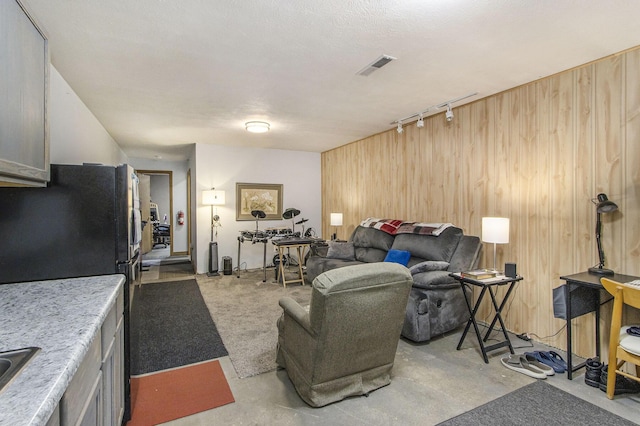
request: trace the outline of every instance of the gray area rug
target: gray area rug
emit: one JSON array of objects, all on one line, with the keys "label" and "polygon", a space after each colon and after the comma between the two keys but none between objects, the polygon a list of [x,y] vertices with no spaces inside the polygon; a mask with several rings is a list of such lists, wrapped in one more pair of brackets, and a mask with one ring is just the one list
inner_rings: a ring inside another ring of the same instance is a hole
[{"label": "gray area rug", "polygon": [[308,285],[302,286],[298,283],[288,285],[286,289],[279,283],[275,282],[273,269],[268,270],[267,281],[262,283],[264,272],[260,269],[241,272],[239,279],[235,274],[210,277],[198,274],[197,279],[202,295],[220,334],[229,356],[239,378],[244,378],[275,370],[277,366],[275,362],[277,338],[277,330],[276,323],[282,312],[278,302],[281,297],[289,296],[303,305],[308,305],[312,288]]},{"label": "gray area rug", "polygon": [[143,284],[135,288],[131,312],[131,375],[139,375],[168,369],[226,356],[227,351],[205,304],[196,281],[191,279],[181,281]]},{"label": "gray area rug", "polygon": [[538,425],[556,425],[560,426],[573,425],[604,425],[611,426],[634,425],[636,424],[557,388],[542,381],[537,381],[497,399],[439,424],[443,426],[492,425],[521,425],[525,426]]}]

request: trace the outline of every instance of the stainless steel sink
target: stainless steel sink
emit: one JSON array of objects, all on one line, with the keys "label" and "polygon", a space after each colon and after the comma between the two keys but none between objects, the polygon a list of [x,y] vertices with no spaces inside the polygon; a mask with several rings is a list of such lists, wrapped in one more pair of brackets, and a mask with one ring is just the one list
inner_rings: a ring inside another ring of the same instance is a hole
[{"label": "stainless steel sink", "polygon": [[29,347],[8,351],[0,352],[0,394],[12,380],[17,377],[22,370],[41,349],[37,347]]}]

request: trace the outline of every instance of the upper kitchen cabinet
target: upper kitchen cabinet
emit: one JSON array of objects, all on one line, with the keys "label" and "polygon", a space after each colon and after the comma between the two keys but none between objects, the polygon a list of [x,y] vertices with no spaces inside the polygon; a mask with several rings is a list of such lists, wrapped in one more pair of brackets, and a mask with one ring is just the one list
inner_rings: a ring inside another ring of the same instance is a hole
[{"label": "upper kitchen cabinet", "polygon": [[49,55],[47,38],[20,1],[16,0],[1,0],[0,6],[0,186],[15,186],[20,185],[45,186],[49,179],[49,135],[47,114],[49,91]]}]

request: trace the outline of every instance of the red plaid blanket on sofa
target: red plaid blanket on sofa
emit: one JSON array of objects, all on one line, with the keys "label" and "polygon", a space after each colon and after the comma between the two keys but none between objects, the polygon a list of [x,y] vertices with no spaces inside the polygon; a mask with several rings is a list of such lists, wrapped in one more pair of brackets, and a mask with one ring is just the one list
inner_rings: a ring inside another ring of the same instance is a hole
[{"label": "red plaid blanket on sofa", "polygon": [[424,235],[430,235],[437,236],[441,234],[445,229],[454,225],[450,223],[417,223],[405,222],[400,225],[396,231],[396,234],[406,233],[410,233]]},{"label": "red plaid blanket on sofa", "polygon": [[371,227],[383,231],[392,235],[395,235],[398,228],[403,222],[402,220],[386,219],[370,218],[366,218],[359,226],[366,227]]},{"label": "red plaid blanket on sofa", "polygon": [[391,235],[406,233],[425,235],[432,235],[437,236],[441,234],[445,229],[454,225],[450,223],[430,223],[404,222],[403,220],[371,218],[368,218],[361,222],[360,226],[365,227],[371,227],[385,232]]}]

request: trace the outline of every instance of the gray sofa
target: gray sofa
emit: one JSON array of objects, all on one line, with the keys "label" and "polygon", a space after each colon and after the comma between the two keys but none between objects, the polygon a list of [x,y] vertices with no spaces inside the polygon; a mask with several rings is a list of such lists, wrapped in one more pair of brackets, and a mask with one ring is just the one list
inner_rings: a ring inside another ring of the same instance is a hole
[{"label": "gray sofa", "polygon": [[405,267],[393,263],[378,263],[370,265],[357,265],[329,271],[314,279],[309,309],[305,309],[290,297],[279,299],[284,312],[277,323],[278,333],[277,365],[285,369],[296,390],[305,402],[314,407],[320,407],[350,396],[367,395],[372,391],[390,383],[392,369],[404,319],[404,312],[412,281],[411,276]]},{"label": "gray sofa", "polygon": [[407,265],[412,275],[413,283],[407,304],[402,336],[416,342],[428,341],[433,337],[455,329],[468,320],[469,314],[460,284],[448,274],[477,268],[482,245],[478,237],[464,235],[461,229],[453,226],[446,228],[439,236],[419,234],[401,233],[395,235],[370,227],[357,226],[347,243],[337,244],[330,241],[328,250],[318,252],[308,258],[306,265],[307,278],[311,281],[323,272],[344,266],[378,262],[383,262],[390,249],[408,251],[411,255]]}]

